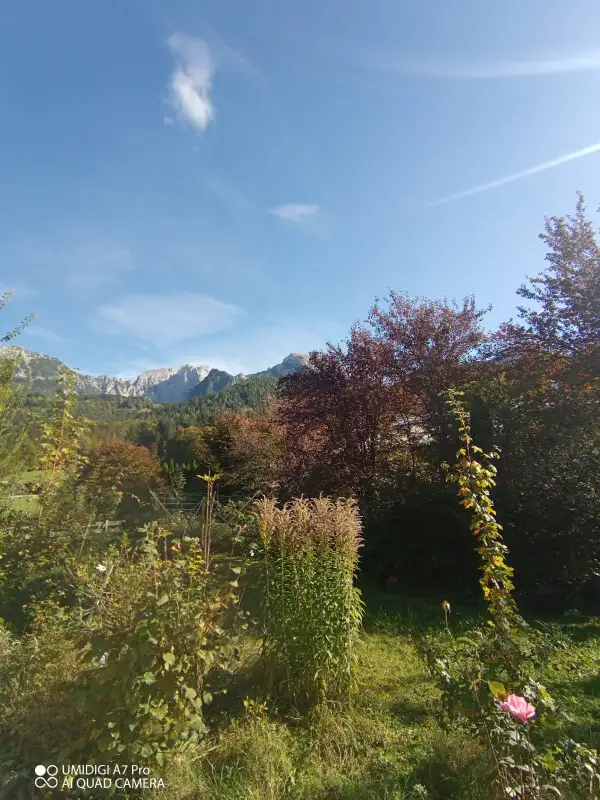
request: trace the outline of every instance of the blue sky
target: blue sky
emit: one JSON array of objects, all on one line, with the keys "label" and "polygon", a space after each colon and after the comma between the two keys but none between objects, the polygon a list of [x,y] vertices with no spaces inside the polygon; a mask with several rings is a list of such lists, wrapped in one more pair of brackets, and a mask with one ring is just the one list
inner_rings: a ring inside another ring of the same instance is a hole
[{"label": "blue sky", "polygon": [[147,368],[195,361],[244,373],[268,367],[292,351],[305,352],[341,338],[389,287],[441,299],[475,294],[480,306],[493,305],[490,327],[515,314],[519,283],[544,267],[544,247],[537,239],[545,215],[572,213],[580,188],[593,212],[600,202],[600,5],[594,0],[506,0],[502,3],[456,0],[450,3],[399,0],[183,2],[176,0],[16,0],[3,4],[0,53],[3,148],[0,188],[0,284],[16,292],[1,328],[33,311],[37,320],[19,340],[27,348],[56,355],[71,366],[95,374],[134,375]]}]

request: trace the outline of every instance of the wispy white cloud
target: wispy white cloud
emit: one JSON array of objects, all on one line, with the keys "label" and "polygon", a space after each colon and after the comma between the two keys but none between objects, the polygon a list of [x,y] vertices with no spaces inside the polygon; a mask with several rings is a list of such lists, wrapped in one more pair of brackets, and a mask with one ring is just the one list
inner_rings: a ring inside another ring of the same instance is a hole
[{"label": "wispy white cloud", "polygon": [[520,180],[592,154],[600,151],[600,142],[590,146],[524,170],[484,184],[438,199],[427,204],[427,208],[438,206],[480,194],[488,191]]},{"label": "wispy white cloud", "polygon": [[33,324],[26,327],[22,334],[23,336],[36,338],[53,343],[63,343],[67,341],[67,339],[53,330],[36,324]]},{"label": "wispy white cloud", "polygon": [[236,323],[245,314],[240,308],[200,294],[189,292],[181,292],[168,295],[134,294],[125,297],[117,303],[100,307],[92,324],[98,332],[126,334],[136,340],[147,343],[162,350],[178,342],[209,335],[227,329]]},{"label": "wispy white cloud", "polygon": [[129,273],[135,269],[132,252],[120,243],[108,240],[82,242],[84,243],[73,245],[69,250],[64,263],[65,267],[64,275],[65,283],[74,289],[86,292],[94,292],[104,287],[117,285],[125,273]]},{"label": "wispy white cloud", "polygon": [[[133,254],[129,247],[121,241],[109,236],[104,236],[92,231],[75,230],[45,238],[33,238],[21,239],[7,243],[0,248],[0,255],[28,275],[34,274],[39,282],[58,279],[68,288],[82,294],[95,294],[106,288],[112,288],[120,282],[124,275],[134,269]],[[13,286],[20,298],[36,295],[28,291],[21,294],[21,290]]]},{"label": "wispy white cloud", "polygon": [[210,193],[214,195],[228,210],[236,214],[240,214],[248,210],[249,206],[248,201],[241,191],[227,181],[217,177],[212,177],[206,180],[206,187]]},{"label": "wispy white cloud", "polygon": [[311,218],[318,214],[320,210],[320,206],[315,204],[305,204],[301,203],[297,204],[284,204],[270,209],[270,213],[284,220],[294,223],[301,223]]},{"label": "wispy white cloud", "polygon": [[431,78],[476,80],[517,78],[555,75],[600,70],[600,51],[582,55],[540,59],[514,59],[491,61],[464,61],[425,59],[408,59],[380,51],[360,58],[367,66],[380,71],[414,75]]},{"label": "wispy white cloud", "polygon": [[[211,97],[212,84],[215,68],[208,46],[202,39],[174,34],[168,38],[168,46],[176,58],[177,63],[170,80],[170,102],[179,121],[185,121],[203,132],[214,119],[215,111]],[[165,121],[172,121],[167,117]]]},{"label": "wispy white cloud", "polygon": [[218,68],[231,72],[235,72],[259,85],[264,86],[266,82],[265,75],[250,61],[246,55],[225,43],[213,33],[209,36],[210,48],[214,61]]}]

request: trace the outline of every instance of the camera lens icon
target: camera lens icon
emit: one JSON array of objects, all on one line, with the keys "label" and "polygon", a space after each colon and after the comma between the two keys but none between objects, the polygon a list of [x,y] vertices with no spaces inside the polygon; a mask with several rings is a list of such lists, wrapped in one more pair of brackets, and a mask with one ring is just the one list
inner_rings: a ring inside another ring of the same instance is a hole
[{"label": "camera lens icon", "polygon": [[42,765],[37,765],[34,770],[37,777],[35,779],[35,786],[38,788],[48,787],[49,788],[57,788],[58,784],[58,778],[56,777],[58,773],[58,767],[55,765],[50,765],[46,766]]}]

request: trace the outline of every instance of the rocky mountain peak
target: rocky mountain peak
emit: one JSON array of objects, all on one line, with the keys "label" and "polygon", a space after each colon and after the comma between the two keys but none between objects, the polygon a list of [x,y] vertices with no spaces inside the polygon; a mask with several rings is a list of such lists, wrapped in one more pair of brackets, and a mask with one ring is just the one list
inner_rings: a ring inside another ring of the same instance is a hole
[{"label": "rocky mountain peak", "polygon": [[273,366],[264,371],[253,374],[251,377],[255,377],[269,375],[276,377],[280,377],[295,371],[303,366],[307,365],[310,357],[306,354],[296,353],[291,353],[285,357],[281,363]]},{"label": "rocky mountain peak", "polygon": [[[175,403],[219,391],[241,380],[261,376],[279,377],[294,371],[308,362],[308,356],[300,353],[291,353],[280,363],[264,371],[247,376],[230,374],[203,364],[191,364],[146,370],[134,379],[127,379],[104,375],[94,376],[76,373],[79,392],[86,395],[114,395],[126,397],[148,397],[156,402]],[[0,358],[16,360],[18,364],[15,375],[17,381],[28,385],[31,391],[39,392],[54,391],[60,369],[64,364],[56,358],[31,351],[15,345],[0,346]]]}]

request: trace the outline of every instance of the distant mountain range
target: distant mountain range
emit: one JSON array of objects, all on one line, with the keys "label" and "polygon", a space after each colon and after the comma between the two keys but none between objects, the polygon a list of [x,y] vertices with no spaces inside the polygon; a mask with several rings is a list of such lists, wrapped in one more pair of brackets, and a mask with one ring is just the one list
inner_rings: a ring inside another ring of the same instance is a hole
[{"label": "distant mountain range", "polygon": [[[92,376],[76,373],[79,392],[83,395],[114,395],[126,397],[148,397],[158,403],[176,403],[217,392],[237,382],[259,376],[271,376],[278,377],[293,372],[309,362],[306,354],[291,353],[279,364],[261,372],[249,375],[240,374],[235,375],[204,365],[186,365],[144,371],[134,381],[108,376]],[[60,369],[65,365],[54,357],[30,351],[14,345],[0,346],[0,358],[17,360],[18,364],[15,375],[16,381],[26,384],[31,392],[52,392],[56,387]]]}]

